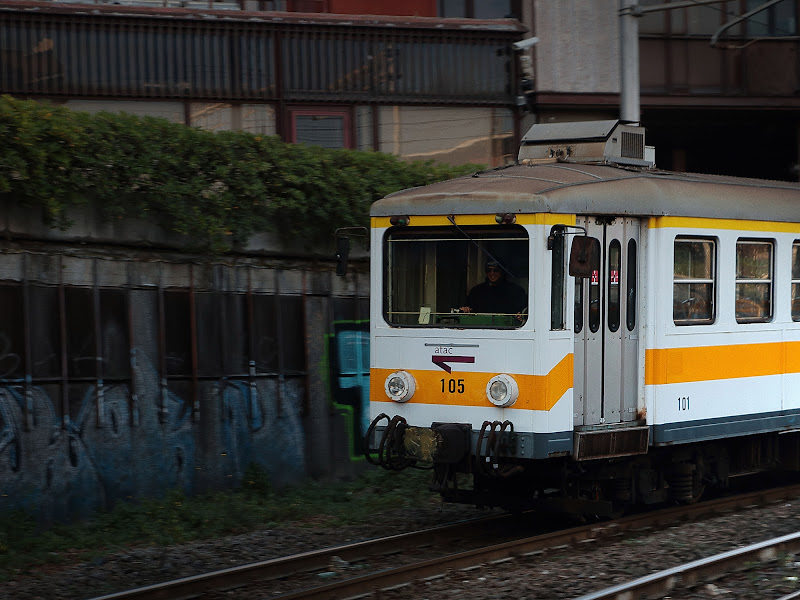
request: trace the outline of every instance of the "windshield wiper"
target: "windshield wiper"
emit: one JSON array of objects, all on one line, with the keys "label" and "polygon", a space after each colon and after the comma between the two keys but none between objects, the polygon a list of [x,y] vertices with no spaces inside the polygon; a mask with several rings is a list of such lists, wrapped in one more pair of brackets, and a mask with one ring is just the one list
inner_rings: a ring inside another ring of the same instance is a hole
[{"label": "windshield wiper", "polygon": [[452,223],[452,225],[477,247],[480,252],[484,254],[492,261],[496,262],[511,279],[515,278],[515,275],[509,270],[495,257],[487,250],[481,246],[465,231],[455,222],[454,215],[447,215],[447,219]]}]

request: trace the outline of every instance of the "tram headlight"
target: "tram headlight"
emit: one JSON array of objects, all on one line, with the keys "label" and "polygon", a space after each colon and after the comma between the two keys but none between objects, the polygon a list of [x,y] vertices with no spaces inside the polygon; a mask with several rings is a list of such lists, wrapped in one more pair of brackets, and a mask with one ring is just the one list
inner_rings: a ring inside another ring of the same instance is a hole
[{"label": "tram headlight", "polygon": [[508,394],[508,387],[504,381],[496,380],[491,383],[489,390],[489,394],[494,402],[503,402]]},{"label": "tram headlight", "polygon": [[385,382],[385,392],[389,398],[397,402],[405,402],[412,398],[415,391],[415,381],[413,376],[409,373],[405,371],[397,371],[389,375]]},{"label": "tram headlight", "polygon": [[487,384],[486,389],[486,395],[489,401],[496,406],[501,407],[511,407],[516,401],[519,394],[519,388],[517,383],[511,376],[504,374],[500,374],[491,378]]}]

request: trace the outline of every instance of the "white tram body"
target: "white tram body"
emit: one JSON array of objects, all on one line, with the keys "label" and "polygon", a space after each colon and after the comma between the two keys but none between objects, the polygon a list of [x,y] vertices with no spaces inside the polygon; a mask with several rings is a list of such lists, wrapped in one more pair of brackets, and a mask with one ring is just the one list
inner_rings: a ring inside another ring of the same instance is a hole
[{"label": "white tram body", "polygon": [[[633,129],[611,123],[599,136],[591,129],[574,141],[551,129],[527,134],[521,155],[525,163],[393,194],[373,204],[371,212],[371,365],[369,459],[391,469],[433,465],[435,486],[446,500],[512,507],[544,502],[577,503],[598,514],[619,503],[694,500],[707,485],[726,486],[732,476],[761,469],[798,468],[800,459],[800,309],[800,185],[791,183],[658,171],[641,158],[609,157],[608,147]],[[527,293],[527,309],[518,312],[462,312],[470,289],[483,281],[486,261],[499,262],[506,278]]]}]

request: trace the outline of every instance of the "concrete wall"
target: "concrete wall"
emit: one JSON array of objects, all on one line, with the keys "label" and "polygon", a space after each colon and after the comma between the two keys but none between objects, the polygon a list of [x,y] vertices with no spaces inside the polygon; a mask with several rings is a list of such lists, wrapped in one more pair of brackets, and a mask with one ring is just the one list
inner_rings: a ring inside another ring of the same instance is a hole
[{"label": "concrete wall", "polygon": [[366,262],[356,260],[355,271],[343,279],[333,275],[333,263],[311,255],[286,261],[278,256],[282,248],[273,240],[261,247],[254,241],[248,251],[217,257],[188,254],[166,243],[170,237],[143,222],[126,226],[101,224],[85,212],[72,214],[75,224],[66,232],[48,229],[28,213],[0,207],[3,239],[0,243],[0,514],[22,509],[36,513],[43,522],[80,517],[120,500],[160,496],[173,487],[192,493],[238,486],[249,463],[259,464],[275,484],[352,475],[359,466],[368,379],[368,339],[366,333],[368,282]]},{"label": "concrete wall", "polygon": [[490,107],[397,107],[380,107],[380,151],[393,154],[407,160],[430,160],[450,164],[476,163],[497,166],[515,158],[518,148],[513,147],[513,116],[510,110]]},{"label": "concrete wall", "polygon": [[540,40],[535,49],[535,68],[536,90],[540,92],[581,93],[619,93],[619,0],[537,0],[534,5],[533,20],[535,34]]}]

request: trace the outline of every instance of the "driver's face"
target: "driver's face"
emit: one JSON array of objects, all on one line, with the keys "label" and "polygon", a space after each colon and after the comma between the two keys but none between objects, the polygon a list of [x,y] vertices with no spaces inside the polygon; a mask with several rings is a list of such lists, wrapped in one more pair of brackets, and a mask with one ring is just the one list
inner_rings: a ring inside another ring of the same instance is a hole
[{"label": "driver's face", "polygon": [[493,267],[489,267],[486,271],[486,275],[489,282],[493,284],[498,282],[501,277],[501,273],[499,268]]}]

